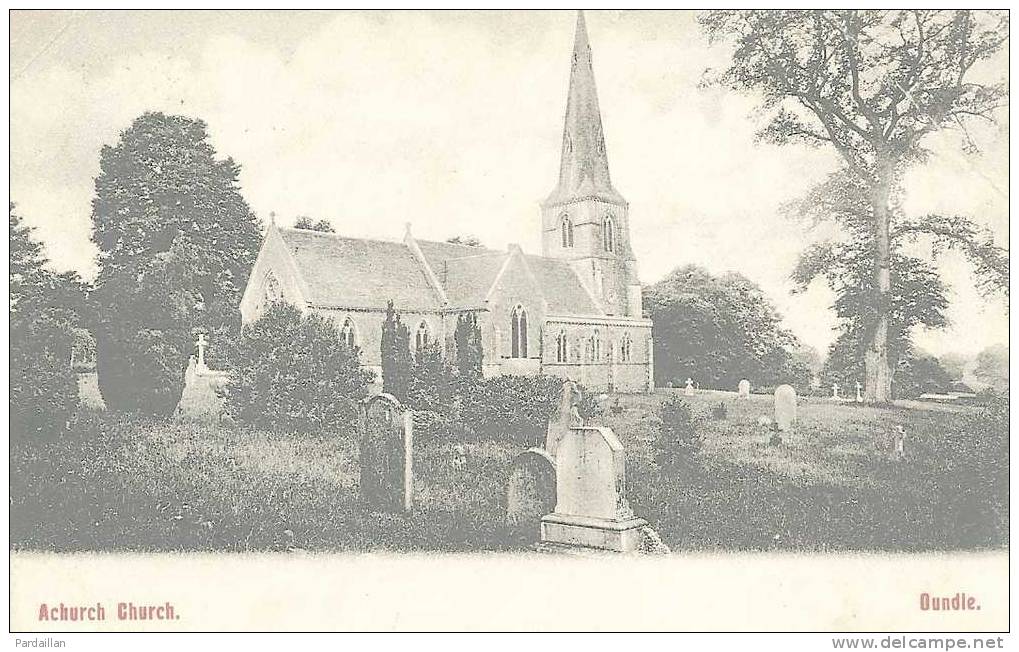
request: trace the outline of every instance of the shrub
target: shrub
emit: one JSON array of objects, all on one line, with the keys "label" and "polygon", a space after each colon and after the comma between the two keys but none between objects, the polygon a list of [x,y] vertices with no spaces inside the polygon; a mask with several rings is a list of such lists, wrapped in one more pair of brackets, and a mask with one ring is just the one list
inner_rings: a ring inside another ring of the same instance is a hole
[{"label": "shrub", "polygon": [[106,406],[112,410],[164,416],[172,413],[179,402],[183,391],[185,363],[189,344],[186,334],[174,331],[144,329],[132,332],[129,328],[101,328],[96,335],[96,366],[99,388]]},{"label": "shrub", "polygon": [[659,435],[654,442],[655,459],[664,476],[672,478],[680,477],[697,469],[696,456],[702,445],[702,439],[697,430],[697,424],[686,402],[673,395],[662,404],[662,424]]},{"label": "shrub", "polygon": [[458,413],[456,379],[452,369],[443,358],[438,343],[433,341],[425,347],[414,362],[407,383],[405,402],[410,409],[431,411],[448,416],[454,416]]},{"label": "shrub", "polygon": [[10,326],[10,399],[11,439],[51,438],[65,429],[79,403],[76,376],[70,366],[70,358],[73,336],[65,321],[43,314],[33,318],[12,318]]},{"label": "shrub", "polygon": [[727,417],[727,405],[723,402],[721,402],[712,408],[711,413],[712,418],[716,420],[725,420]]},{"label": "shrub", "polygon": [[[965,416],[948,427],[935,429],[911,446],[907,440],[907,458],[914,457],[930,483],[918,493],[919,504],[925,505],[938,523],[940,532],[949,537],[946,546],[985,546],[1008,540],[1008,467],[1009,427],[1008,422],[1009,402],[1007,396],[998,396],[979,410]],[[908,449],[916,447],[915,457]]]},{"label": "shrub", "polygon": [[[543,445],[549,419],[556,415],[562,395],[563,380],[552,376],[521,376],[505,375],[477,382],[460,380],[461,420],[465,427],[480,438],[498,441],[507,441],[528,446]],[[594,398],[578,386],[584,398],[578,407],[581,416],[587,419],[597,415],[601,411]]]},{"label": "shrub", "polygon": [[350,423],[356,418],[356,401],[367,395],[367,386],[373,381],[371,373],[360,368],[360,349],[350,349],[344,344],[337,326],[326,318],[313,314],[303,315],[295,306],[274,302],[258,320],[244,327],[236,351],[226,392],[227,409],[237,420],[258,426],[285,430],[312,431]]}]

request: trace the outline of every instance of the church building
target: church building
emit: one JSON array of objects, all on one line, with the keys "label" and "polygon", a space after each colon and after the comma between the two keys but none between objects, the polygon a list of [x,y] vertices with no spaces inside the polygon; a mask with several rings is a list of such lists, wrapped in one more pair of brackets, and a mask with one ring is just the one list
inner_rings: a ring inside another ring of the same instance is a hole
[{"label": "church building", "polygon": [[453,334],[461,314],[474,314],[481,329],[484,376],[546,374],[574,380],[595,391],[646,392],[653,390],[652,322],[642,316],[641,287],[630,239],[628,204],[611,183],[586,26],[581,12],[577,20],[566,109],[558,184],[541,205],[542,255],[527,254],[514,244],[504,250],[414,239],[408,226],[402,241],[372,240],[270,225],[239,306],[244,324],[256,320],[270,302],[283,300],[336,321],[346,344],[360,347],[364,365],[380,373],[381,334],[387,304],[391,299],[410,332],[410,347],[416,350],[436,340],[448,357],[456,356]]}]

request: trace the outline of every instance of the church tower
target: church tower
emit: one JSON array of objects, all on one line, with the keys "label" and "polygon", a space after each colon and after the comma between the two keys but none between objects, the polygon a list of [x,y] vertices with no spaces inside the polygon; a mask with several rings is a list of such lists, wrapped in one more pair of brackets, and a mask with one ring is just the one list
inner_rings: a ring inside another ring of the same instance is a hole
[{"label": "church tower", "polygon": [[560,172],[557,186],[542,204],[542,247],[544,256],[568,259],[590,291],[600,301],[605,314],[641,318],[641,292],[635,259],[631,248],[627,201],[612,187],[592,63],[592,57],[583,12],[578,12],[562,143]]}]

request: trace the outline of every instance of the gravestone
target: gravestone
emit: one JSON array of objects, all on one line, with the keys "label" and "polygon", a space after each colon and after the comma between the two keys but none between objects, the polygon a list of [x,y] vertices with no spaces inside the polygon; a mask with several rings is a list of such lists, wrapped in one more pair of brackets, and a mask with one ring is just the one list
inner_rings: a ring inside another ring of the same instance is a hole
[{"label": "gravestone", "polygon": [[412,506],[413,465],[412,461],[413,439],[413,424],[412,411],[404,409],[398,400],[390,395],[384,393],[367,398],[360,403],[361,449],[360,453],[361,473],[360,489],[363,498],[372,509],[391,512],[409,512]]},{"label": "gravestone", "polygon": [[549,420],[546,434],[545,449],[554,459],[560,441],[572,426],[583,426],[583,420],[579,412],[579,406],[582,396],[575,383],[571,379],[563,382],[559,406],[553,418]]},{"label": "gravestone", "polygon": [[540,524],[542,517],[553,511],[556,505],[556,470],[554,458],[545,451],[537,448],[531,448],[519,454],[513,461],[507,488],[507,523],[513,532],[532,543],[537,540],[540,534]]},{"label": "gravestone", "polygon": [[775,389],[774,400],[775,421],[779,431],[790,431],[796,422],[797,400],[795,389],[789,385],[781,385]]},{"label": "gravestone", "polygon": [[738,398],[743,399],[748,399],[750,394],[750,389],[751,389],[749,380],[743,378],[738,384]]},{"label": "gravestone", "polygon": [[695,392],[694,391],[694,386],[692,378],[688,378],[686,382],[685,393],[686,396],[693,396]]},{"label": "gravestone", "polygon": [[619,552],[635,552],[641,544],[642,530],[647,524],[646,520],[635,517],[625,496],[625,450],[610,428],[601,427],[574,427],[560,440],[556,459],[556,511],[541,518],[541,545],[546,546],[561,546],[607,550]]},{"label": "gravestone", "polygon": [[836,382],[832,386],[832,398],[838,400],[839,398],[839,386]]},{"label": "gravestone", "polygon": [[863,397],[861,393],[862,385],[858,380],[855,384],[856,394],[856,399],[855,399],[857,403],[863,403]]}]

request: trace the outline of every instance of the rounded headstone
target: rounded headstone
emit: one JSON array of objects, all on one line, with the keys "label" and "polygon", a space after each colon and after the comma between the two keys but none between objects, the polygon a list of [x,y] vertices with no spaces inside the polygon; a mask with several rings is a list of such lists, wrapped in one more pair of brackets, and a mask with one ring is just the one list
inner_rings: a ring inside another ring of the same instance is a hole
[{"label": "rounded headstone", "polygon": [[739,398],[748,398],[750,394],[751,387],[748,379],[743,379],[738,383],[738,387],[737,389]]},{"label": "rounded headstone", "polygon": [[555,510],[556,504],[556,468],[554,460],[545,450],[533,448],[521,453],[513,460],[507,487],[507,524],[523,536],[535,541],[539,538],[541,518]]},{"label": "rounded headstone", "polygon": [[792,386],[785,384],[777,387],[774,396],[775,421],[779,431],[789,431],[796,422],[797,405],[796,404],[797,398],[795,390]]}]

